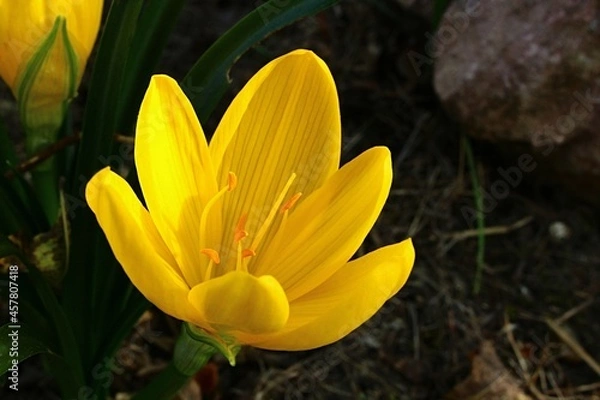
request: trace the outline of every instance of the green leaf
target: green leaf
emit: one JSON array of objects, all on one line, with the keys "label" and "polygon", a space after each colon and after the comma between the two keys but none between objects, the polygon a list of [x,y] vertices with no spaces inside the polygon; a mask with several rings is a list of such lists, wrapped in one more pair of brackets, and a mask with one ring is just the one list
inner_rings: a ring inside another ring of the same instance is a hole
[{"label": "green leaf", "polygon": [[5,236],[0,236],[0,258],[2,258],[10,256],[18,256],[20,252],[19,251],[9,239]]},{"label": "green leaf", "polygon": [[73,332],[71,325],[57,299],[48,283],[36,267],[29,264],[18,249],[5,237],[0,236],[0,257],[11,256],[17,256],[27,267],[27,275],[36,291],[45,309],[45,313],[51,319],[59,344],[59,350],[60,354],[65,360],[70,369],[69,371],[53,371],[51,372],[59,377],[66,375],[70,376],[71,388],[75,391],[84,384],[83,372],[80,355]]},{"label": "green leaf", "polygon": [[169,38],[169,34],[173,29],[186,0],[147,0],[139,20],[133,41],[135,44],[128,59],[123,88],[121,92],[118,123],[119,131],[125,133],[130,132],[135,122],[143,96],[148,86],[150,78],[158,63]]},{"label": "green leaf", "polygon": [[44,232],[50,229],[50,226],[47,219],[41,204],[38,199],[32,187],[25,179],[22,174],[13,169],[13,177],[11,180],[11,185],[15,192],[19,197],[25,209],[26,209],[32,224],[33,232],[36,233]]},{"label": "green leaf", "polygon": [[[5,174],[11,174],[13,178],[5,178],[9,181],[13,191],[28,212],[32,219],[32,228],[34,228],[34,232],[40,232],[49,229],[49,226],[46,217],[36,196],[29,184],[23,178],[22,174],[15,169],[18,163],[13,144],[9,137],[9,134],[3,121],[0,119],[0,173]],[[1,179],[5,179],[3,176]]]},{"label": "green leaf", "polygon": [[31,216],[28,210],[21,200],[21,199],[8,180],[2,175],[0,175],[0,232],[7,235],[22,231],[29,233],[36,232],[38,227],[35,221]]},{"label": "green leaf", "polygon": [[[82,367],[79,352],[71,326],[50,287],[41,274],[34,266],[27,265],[27,272],[25,276],[19,276],[19,281],[26,278],[30,280],[45,310],[37,310],[50,318],[58,345],[58,351],[69,368],[57,369],[51,371],[60,382],[69,381],[68,387],[61,385],[67,392],[63,392],[64,397],[73,397],[79,388],[84,384]],[[25,260],[19,250],[5,237],[0,237],[0,258],[11,255],[20,258],[21,262]],[[44,336],[46,340],[42,340],[40,335],[46,330],[30,330],[36,333],[29,336],[36,338],[38,342],[43,343],[46,352],[52,347],[46,344],[54,339]],[[23,314],[31,316],[36,314],[29,311],[30,305],[24,303]],[[2,359],[4,353],[0,353]],[[27,299],[28,304],[31,299]],[[44,326],[43,322],[40,326]]]},{"label": "green leaf", "polygon": [[[45,339],[43,341],[50,349],[58,349],[58,339],[47,318],[49,314],[45,312],[45,307],[30,279],[29,274],[19,272],[18,278],[19,296],[19,316],[22,316],[24,321],[27,321],[27,327],[36,333],[36,337]],[[20,250],[7,238],[1,235],[0,240],[0,258],[12,256],[18,259],[21,257]],[[0,285],[0,293],[4,299],[8,299],[10,294],[9,279],[7,274],[4,280],[5,284]]]},{"label": "green leaf", "polygon": [[94,326],[103,321],[92,321],[94,305],[89,294],[102,290],[110,292],[111,288],[102,286],[103,279],[94,280],[94,271],[101,273],[104,266],[98,261],[107,250],[96,247],[103,236],[93,215],[85,203],[84,194],[85,186],[93,174],[109,162],[112,151],[112,145],[117,123],[118,100],[122,90],[126,67],[125,63],[135,44],[133,39],[143,0],[113,0],[100,42],[93,70],[83,124],[83,130],[76,167],[67,200],[83,206],[71,213],[74,218],[71,225],[72,230],[69,263],[69,267],[64,281],[63,304],[73,327],[83,358],[84,365],[89,379],[95,362],[90,355],[95,351],[88,345]]},{"label": "green leaf", "polygon": [[105,157],[109,156],[111,152],[112,141],[117,121],[118,99],[121,93],[126,64],[123,60],[127,60],[129,54],[132,50],[133,39],[143,0],[113,0],[99,45],[96,61],[94,65],[84,116],[82,139],[80,144],[75,176],[76,181],[81,176],[88,178],[106,164]]},{"label": "green leaf", "polygon": [[230,83],[228,75],[230,69],[237,59],[253,46],[275,31],[280,29],[301,18],[315,14],[337,3],[340,0],[291,0],[284,2],[277,0],[271,0],[254,10],[218,39],[200,58],[184,78],[181,86],[193,105],[201,122],[204,124],[228,88]]},{"label": "green leaf", "polygon": [[[70,376],[72,391],[81,386],[85,383],[81,355],[71,324],[64,311],[53,292],[49,284],[35,266],[27,265],[28,276],[36,290],[54,326],[55,331],[58,338],[60,349],[60,353],[70,368],[68,371],[52,371],[55,375],[62,376],[66,375]],[[63,397],[69,394],[63,393]]]},{"label": "green leaf", "polygon": [[[151,77],[167,43],[169,37],[186,0],[146,0],[138,21],[132,47],[128,58],[120,96],[117,124],[118,132],[127,133],[132,130],[142,99]],[[90,343],[94,352],[93,360],[114,354],[124,337],[129,334],[134,323],[148,306],[147,301],[141,296],[136,296],[142,299],[128,305],[125,318],[121,318],[120,309],[122,304],[126,303],[127,294],[135,289],[114,258],[103,236],[96,247],[100,253],[96,260],[101,260],[102,268],[95,268],[91,277],[96,286],[90,296],[94,306],[95,319],[91,321],[95,326],[91,331]],[[122,292],[121,296],[114,295]]]},{"label": "green leaf", "polygon": [[15,152],[14,145],[10,139],[8,131],[5,124],[3,120],[0,120],[0,171],[5,172],[8,165],[16,165],[18,161]]},{"label": "green leaf", "polygon": [[[18,371],[18,363],[34,355],[41,353],[50,353],[50,349],[37,337],[32,330],[28,329],[27,324],[6,324],[0,327],[0,375],[6,373],[10,369]],[[11,372],[8,375],[10,381]],[[16,376],[19,376],[17,371]]]}]

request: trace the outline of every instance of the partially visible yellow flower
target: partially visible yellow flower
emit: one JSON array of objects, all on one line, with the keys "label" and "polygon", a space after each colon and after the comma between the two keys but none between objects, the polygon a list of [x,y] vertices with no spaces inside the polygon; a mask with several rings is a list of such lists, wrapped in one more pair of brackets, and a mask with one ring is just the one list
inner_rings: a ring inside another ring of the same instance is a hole
[{"label": "partially visible yellow flower", "polygon": [[[22,121],[27,131],[33,130],[51,132],[57,129],[61,124],[68,102],[74,97],[99,29],[104,0],[0,0],[0,76],[9,86],[18,102]],[[28,147],[35,148],[50,144],[51,139],[39,137],[40,143],[28,143]]]},{"label": "partially visible yellow flower", "polygon": [[405,284],[415,259],[411,239],[391,245],[349,262],[378,217],[388,195],[392,178],[391,156],[387,147],[373,147],[339,169],[341,140],[339,104],[333,79],[325,63],[310,51],[299,50],[278,58],[260,70],[234,99],[208,145],[192,106],[175,81],[165,76],[154,76],[141,106],[135,142],[135,160],[147,208],[143,206],[125,181],[107,168],[97,173],[86,187],[86,197],[115,254],[135,286],[164,312],[220,336],[233,337],[239,343],[267,349],[300,350],[322,346],[340,339],[368,319]]}]

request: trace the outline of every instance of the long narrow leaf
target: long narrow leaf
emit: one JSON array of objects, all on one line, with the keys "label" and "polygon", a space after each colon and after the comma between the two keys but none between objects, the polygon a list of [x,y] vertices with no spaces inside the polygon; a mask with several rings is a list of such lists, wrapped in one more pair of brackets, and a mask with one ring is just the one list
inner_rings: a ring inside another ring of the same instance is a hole
[{"label": "long narrow leaf", "polygon": [[20,197],[5,177],[0,174],[0,232],[7,235],[19,232],[33,233],[37,231],[38,227],[26,207],[22,202]]},{"label": "long narrow leaf", "polygon": [[32,227],[36,233],[49,229],[46,217],[36,196],[32,189],[24,180],[21,175],[14,170],[18,163],[13,144],[9,137],[9,134],[3,121],[0,119],[0,173],[5,173],[11,171],[13,175],[10,185],[20,200],[27,210],[33,221]]},{"label": "long narrow leaf", "polygon": [[315,14],[335,4],[339,0],[291,0],[284,2],[277,0],[272,0],[263,4],[245,17],[216,41],[199,59],[183,80],[182,87],[191,101],[201,122],[206,121],[229,86],[228,74],[231,67],[240,56],[253,46],[275,31],[280,29],[303,17]]},{"label": "long narrow leaf", "polygon": [[119,130],[124,133],[129,132],[134,124],[143,96],[169,38],[169,34],[174,27],[186,0],[147,0],[137,26],[134,38],[134,46],[128,59],[123,88],[121,92],[118,123]]},{"label": "long narrow leaf", "polygon": [[93,69],[83,126],[83,134],[79,150],[78,160],[76,168],[75,180],[82,176],[88,178],[105,164],[102,158],[110,155],[117,119],[118,101],[114,101],[119,98],[126,67],[124,62],[132,48],[132,41],[143,0],[114,0],[110,9],[108,18],[100,42],[97,57]]},{"label": "long narrow leaf", "polygon": [[68,315],[73,324],[79,347],[83,352],[83,363],[89,379],[95,360],[91,359],[92,350],[89,345],[93,324],[91,324],[92,306],[89,294],[95,292],[92,270],[106,267],[97,262],[98,251],[94,246],[101,233],[94,217],[85,203],[83,196],[85,185],[93,174],[110,160],[113,137],[117,122],[118,101],[125,73],[127,58],[133,46],[133,39],[143,0],[113,0],[101,39],[93,71],[83,124],[83,133],[69,199],[71,203],[75,202],[79,208],[72,211],[72,238],[70,256],[70,264],[64,282],[63,304]]}]

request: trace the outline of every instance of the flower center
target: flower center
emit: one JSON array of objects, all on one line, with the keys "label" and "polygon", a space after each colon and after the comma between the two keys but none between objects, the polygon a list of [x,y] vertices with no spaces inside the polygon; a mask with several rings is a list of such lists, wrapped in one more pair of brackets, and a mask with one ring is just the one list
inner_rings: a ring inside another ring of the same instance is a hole
[{"label": "flower center", "polygon": [[[278,213],[282,215],[280,223],[277,232],[282,231],[285,227],[287,221],[289,210],[295,205],[302,195],[300,192],[294,194],[284,203],[286,197],[291,186],[296,178],[296,174],[292,173],[289,179],[279,193],[271,207],[267,216],[258,229],[249,246],[245,247],[243,243],[249,235],[246,230],[247,214],[242,215],[239,219],[234,229],[233,236],[233,242],[237,249],[236,264],[236,271],[248,272],[248,259],[256,255],[257,250],[277,218]],[[225,193],[233,191],[237,184],[237,177],[233,172],[229,172],[228,179],[228,184],[217,193],[208,203],[203,211],[201,219],[201,232],[206,232],[209,212],[219,199],[223,197]],[[221,263],[221,259],[219,253],[215,249],[209,248],[202,248],[199,252],[209,258],[209,263],[205,275],[205,281],[210,279],[212,275],[213,266]]]}]

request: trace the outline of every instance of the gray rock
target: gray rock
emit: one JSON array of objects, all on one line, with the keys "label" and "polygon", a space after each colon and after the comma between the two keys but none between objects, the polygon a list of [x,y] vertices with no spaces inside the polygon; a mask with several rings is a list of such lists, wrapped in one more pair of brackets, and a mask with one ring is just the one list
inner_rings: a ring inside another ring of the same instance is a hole
[{"label": "gray rock", "polygon": [[[443,105],[452,117],[456,118],[466,132],[479,139],[497,142],[516,142],[529,145],[540,164],[556,168],[561,176],[595,176],[600,180],[600,0],[530,0],[517,2],[481,0],[477,1],[455,1],[448,9],[432,42],[432,49],[427,56],[435,61],[434,85]],[[456,18],[459,13],[467,17]]]}]

